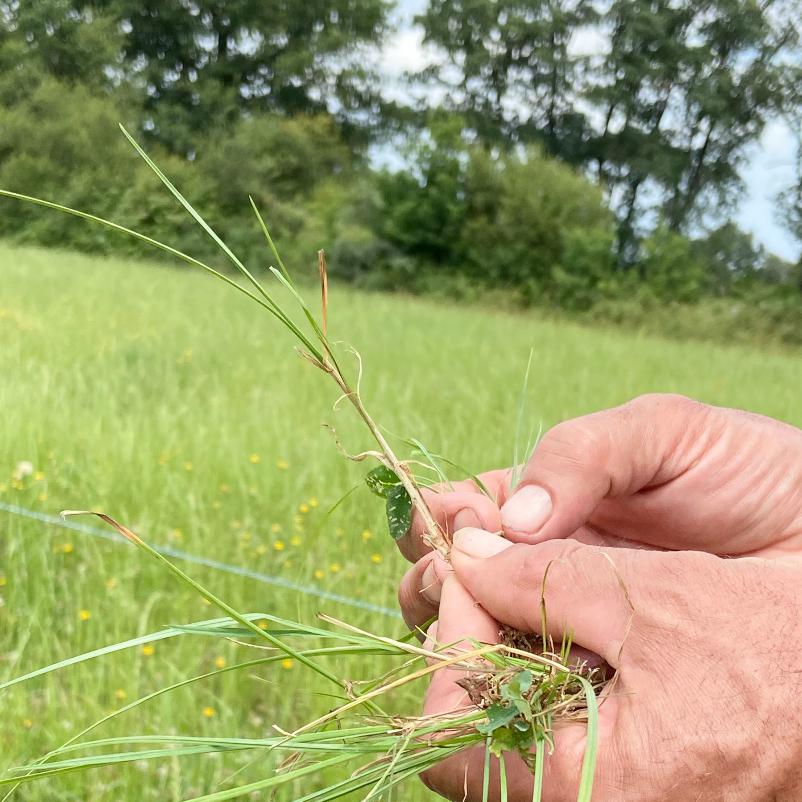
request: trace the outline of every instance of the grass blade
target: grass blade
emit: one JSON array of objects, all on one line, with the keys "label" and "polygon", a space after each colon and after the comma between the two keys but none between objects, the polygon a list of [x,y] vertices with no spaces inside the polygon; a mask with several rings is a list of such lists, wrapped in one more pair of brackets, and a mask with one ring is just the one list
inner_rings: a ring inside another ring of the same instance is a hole
[{"label": "grass blade", "polygon": [[598,739],[598,703],[594,688],[586,678],[580,677],[585,694],[587,706],[587,738],[581,773],[580,785],[577,802],[591,802],[592,792],[597,759]]}]

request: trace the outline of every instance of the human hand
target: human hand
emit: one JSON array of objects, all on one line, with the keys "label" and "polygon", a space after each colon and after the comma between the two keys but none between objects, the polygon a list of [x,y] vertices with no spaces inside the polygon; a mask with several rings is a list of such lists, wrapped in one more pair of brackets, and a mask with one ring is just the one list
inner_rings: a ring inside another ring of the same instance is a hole
[{"label": "human hand", "polygon": [[[571,540],[551,540],[535,545],[513,544],[489,533],[471,529],[457,533],[452,554],[453,572],[443,582],[440,618],[431,636],[445,644],[469,637],[488,643],[498,642],[499,621],[526,632],[540,631],[540,600],[545,570],[549,568],[545,593],[548,633],[558,640],[571,630],[577,643],[600,655],[619,672],[615,687],[601,703],[594,802],[791,802],[802,797],[802,619],[799,614],[802,557],[725,559],[699,552],[669,552],[590,546]],[[555,750],[546,760],[543,802],[576,800],[586,732],[583,724],[565,723],[554,730]],[[428,772],[423,779],[434,790],[452,800],[481,800],[484,751],[479,748],[459,753]],[[436,671],[426,696],[424,715],[442,714],[471,705],[455,670]],[[521,760],[508,757],[509,802],[532,799],[532,777]]]},{"label": "human hand", "polygon": [[[576,537],[587,542],[618,544],[623,540],[659,548],[704,550],[729,555],[792,553],[802,545],[802,430],[772,419],[742,411],[709,406],[675,395],[646,395],[618,407],[560,423],[547,432],[523,472],[518,486],[510,494],[508,469],[480,475],[493,498],[486,497],[473,482],[455,483],[453,491],[440,487],[424,493],[440,525],[451,532],[468,525],[501,532],[513,541],[531,543],[553,538]],[[416,515],[409,534],[399,542],[402,552],[413,561],[429,551],[422,541],[423,523]]]}]

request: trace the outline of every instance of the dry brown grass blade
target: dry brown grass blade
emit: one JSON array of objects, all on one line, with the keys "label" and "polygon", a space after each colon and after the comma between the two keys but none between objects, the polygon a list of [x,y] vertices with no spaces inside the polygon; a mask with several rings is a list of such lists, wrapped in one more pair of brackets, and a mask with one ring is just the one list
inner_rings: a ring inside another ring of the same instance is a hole
[{"label": "dry brown grass blade", "polygon": [[494,644],[447,658],[438,663],[418,670],[360,696],[355,700],[349,702],[294,731],[291,735],[295,736],[340,717],[347,711],[403,685],[448,667],[504,650],[503,644]]}]

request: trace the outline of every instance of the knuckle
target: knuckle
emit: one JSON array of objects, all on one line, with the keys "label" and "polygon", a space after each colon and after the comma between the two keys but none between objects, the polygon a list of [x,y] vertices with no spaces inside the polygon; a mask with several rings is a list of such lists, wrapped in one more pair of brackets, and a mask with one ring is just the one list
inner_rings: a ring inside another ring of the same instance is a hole
[{"label": "knuckle", "polygon": [[621,408],[626,413],[640,415],[653,415],[657,413],[666,414],[693,414],[707,408],[704,404],[681,394],[669,393],[650,393],[637,396]]},{"label": "knuckle", "polygon": [[585,468],[589,465],[605,464],[610,448],[610,442],[605,427],[596,425],[593,415],[564,421],[554,426],[544,435],[536,451],[536,459],[546,462],[559,465],[562,470]]}]

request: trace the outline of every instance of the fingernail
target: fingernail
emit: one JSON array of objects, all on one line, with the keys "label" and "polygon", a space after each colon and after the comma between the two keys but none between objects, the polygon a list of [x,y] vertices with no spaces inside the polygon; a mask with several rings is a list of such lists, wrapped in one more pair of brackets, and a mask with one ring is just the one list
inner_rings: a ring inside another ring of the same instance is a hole
[{"label": "fingernail", "polygon": [[453,541],[452,549],[470,557],[481,558],[487,558],[499,553],[514,544],[499,535],[475,528],[466,528],[455,533]]},{"label": "fingernail", "polygon": [[456,531],[467,527],[480,528],[481,526],[481,522],[476,512],[470,508],[465,508],[458,511],[455,515],[453,521],[453,530]]},{"label": "fingernail", "polygon": [[425,599],[434,605],[439,605],[441,597],[442,586],[437,576],[434,560],[431,560],[427,566],[422,576],[422,585],[420,593]]},{"label": "fingernail", "polygon": [[501,517],[504,528],[508,530],[520,533],[534,535],[541,529],[551,516],[553,508],[551,498],[546,490],[536,485],[527,485],[516,492],[501,508]]}]

